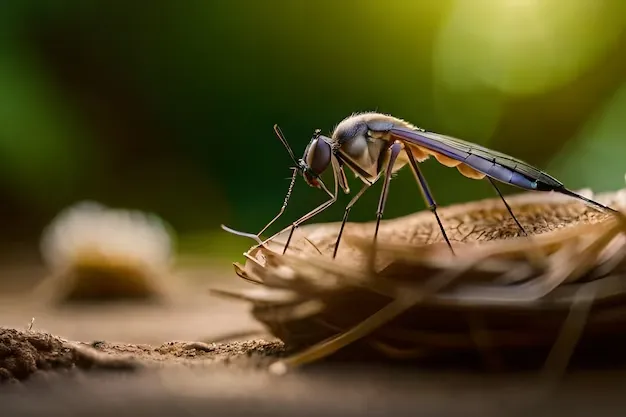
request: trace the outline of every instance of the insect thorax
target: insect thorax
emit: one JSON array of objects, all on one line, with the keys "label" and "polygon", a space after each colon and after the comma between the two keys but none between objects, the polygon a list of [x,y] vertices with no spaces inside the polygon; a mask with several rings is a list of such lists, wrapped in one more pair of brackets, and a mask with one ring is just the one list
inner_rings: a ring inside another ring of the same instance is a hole
[{"label": "insect thorax", "polygon": [[373,177],[377,175],[380,165],[379,160],[389,144],[390,137],[387,132],[394,127],[417,129],[412,125],[395,117],[377,113],[354,114],[340,122],[334,130],[332,137],[333,144],[338,147],[341,155],[354,163]]}]

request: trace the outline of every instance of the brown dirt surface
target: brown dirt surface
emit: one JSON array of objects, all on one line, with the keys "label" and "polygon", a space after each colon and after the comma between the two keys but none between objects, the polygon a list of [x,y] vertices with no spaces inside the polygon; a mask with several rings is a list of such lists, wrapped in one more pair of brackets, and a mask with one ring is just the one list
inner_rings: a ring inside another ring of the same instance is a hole
[{"label": "brown dirt surface", "polygon": [[23,380],[38,371],[54,369],[68,369],[74,366],[76,358],[72,348],[62,340],[46,333],[28,332],[22,332],[12,329],[0,329],[0,381],[6,381]]},{"label": "brown dirt surface", "polygon": [[88,343],[68,341],[44,332],[24,331],[0,327],[0,382],[25,380],[40,371],[81,369],[133,370],[145,367],[171,365],[204,366],[219,364],[236,364],[246,367],[261,365],[265,359],[279,356],[283,350],[282,343],[275,341],[256,340],[228,343],[213,343],[173,341],[157,346],[114,343],[99,341]]}]

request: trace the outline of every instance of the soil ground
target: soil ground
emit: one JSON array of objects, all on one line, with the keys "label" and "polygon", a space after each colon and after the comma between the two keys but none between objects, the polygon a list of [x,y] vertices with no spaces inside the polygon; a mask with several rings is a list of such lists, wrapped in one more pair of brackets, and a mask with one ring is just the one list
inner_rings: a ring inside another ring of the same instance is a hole
[{"label": "soil ground", "polygon": [[264,368],[267,359],[281,354],[282,345],[268,337],[224,343],[202,343],[232,332],[263,329],[247,314],[247,305],[214,297],[206,293],[208,288],[233,289],[247,284],[236,277],[228,263],[187,269],[183,272],[184,290],[170,304],[126,304],[53,307],[33,297],[31,290],[46,274],[36,261],[15,257],[0,273],[0,375],[0,393],[1,415],[14,416],[132,416],[259,415],[290,416],[423,415],[431,416],[472,415],[557,415],[580,416],[600,413],[606,416],[623,414],[624,399],[622,389],[626,374],[616,370],[601,372],[572,372],[562,381],[556,391],[550,391],[540,384],[536,373],[487,375],[427,372],[423,370],[370,365],[322,364],[279,377],[267,373]]}]

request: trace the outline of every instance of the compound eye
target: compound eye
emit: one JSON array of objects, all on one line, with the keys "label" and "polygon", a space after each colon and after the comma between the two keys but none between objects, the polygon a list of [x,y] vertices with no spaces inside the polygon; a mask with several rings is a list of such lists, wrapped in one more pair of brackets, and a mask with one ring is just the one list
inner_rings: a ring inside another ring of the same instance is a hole
[{"label": "compound eye", "polygon": [[332,150],[330,144],[321,137],[318,137],[313,139],[309,145],[305,159],[306,163],[315,174],[319,175],[326,170],[331,161]]}]

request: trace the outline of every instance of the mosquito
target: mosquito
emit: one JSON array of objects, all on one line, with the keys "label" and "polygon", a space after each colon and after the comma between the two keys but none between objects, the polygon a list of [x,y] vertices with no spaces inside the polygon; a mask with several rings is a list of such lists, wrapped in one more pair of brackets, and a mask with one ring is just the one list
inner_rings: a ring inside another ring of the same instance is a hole
[{"label": "mosquito", "polygon": [[[561,182],[544,172],[522,161],[505,154],[456,138],[427,131],[399,118],[375,112],[356,113],[342,120],[333,131],[331,137],[324,136],[319,129],[315,131],[301,159],[297,159],[279,127],[275,125],[274,130],[294,163],[290,185],[282,207],[278,214],[256,235],[236,231],[225,226],[221,226],[229,232],[253,238],[261,245],[290,229],[283,253],[287,251],[295,229],[329,207],[338,200],[339,187],[348,195],[350,191],[344,168],[349,168],[364,184],[346,206],[332,255],[335,259],[350,211],[361,196],[382,177],[383,184],[376,213],[376,224],[373,238],[376,242],[387,199],[391,176],[408,164],[415,177],[425,203],[434,215],[445,241],[453,254],[453,249],[437,210],[438,206],[419,165],[431,156],[444,166],[455,168],[465,177],[477,180],[488,179],[522,234],[527,236],[525,229],[518,220],[495,182],[507,184],[526,190],[547,192],[552,191],[573,197],[602,212],[619,213],[613,209],[569,190]],[[309,186],[321,189],[329,196],[328,200],[267,240],[261,242],[260,237],[285,211],[299,174]],[[334,192],[330,191],[320,177],[331,166],[334,182]]]}]

